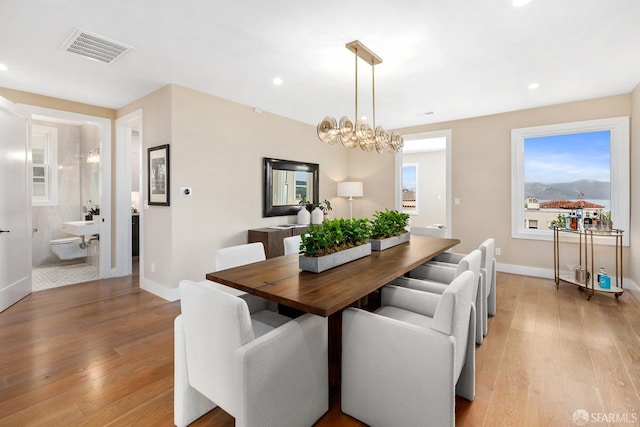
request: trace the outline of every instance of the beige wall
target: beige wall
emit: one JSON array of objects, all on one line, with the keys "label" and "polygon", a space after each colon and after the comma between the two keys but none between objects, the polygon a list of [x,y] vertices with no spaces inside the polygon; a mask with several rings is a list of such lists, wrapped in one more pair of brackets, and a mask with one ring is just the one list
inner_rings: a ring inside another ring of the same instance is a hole
[{"label": "beige wall", "polygon": [[634,90],[631,95],[631,148],[631,153],[630,158],[631,166],[630,170],[631,176],[631,204],[630,227],[630,246],[629,251],[631,262],[627,264],[629,267],[629,276],[636,284],[640,285],[640,171],[638,171],[638,165],[640,165],[640,83]]},{"label": "beige wall", "polygon": [[[144,270],[145,278],[173,291],[181,278],[201,279],[213,267],[213,252],[217,248],[246,242],[246,229],[296,221],[293,217],[262,218],[262,156],[320,163],[321,172],[320,199],[330,199],[335,208],[332,217],[348,216],[348,201],[336,197],[336,182],[344,180],[363,180],[365,197],[354,200],[354,217],[370,216],[377,210],[395,207],[395,155],[387,153],[381,155],[320,144],[315,135],[315,127],[267,113],[255,114],[252,108],[176,86],[167,86],[117,111],[118,118],[137,109],[143,109],[143,154],[150,146],[171,143],[171,207],[155,207],[145,210]],[[502,250],[498,263],[545,269],[551,268],[551,242],[511,239],[510,192],[511,171],[510,130],[515,128],[627,115],[640,110],[640,86],[630,94],[403,129],[403,134],[452,129],[452,192],[462,203],[453,207],[451,231],[463,241],[456,249],[462,251],[472,250],[487,236],[493,236]],[[112,110],[1,88],[0,95],[14,102],[115,119],[116,113]],[[640,209],[640,180],[632,168],[631,247],[625,253],[626,275],[640,284],[640,268],[629,260],[638,259],[640,243],[640,219],[632,214]],[[640,160],[640,114],[632,118],[631,162],[636,165]],[[187,198],[179,196],[179,186],[193,186],[194,196]],[[145,181],[142,185],[143,200],[147,190]],[[151,263],[155,263],[155,272],[151,273]]]},{"label": "beige wall", "polygon": [[[511,129],[525,127],[619,116],[631,115],[631,94],[577,102],[443,123],[400,129],[401,134],[408,134],[447,129],[452,129],[452,197],[460,198],[461,204],[452,208],[452,235],[462,240],[456,250],[466,252],[478,246],[488,236],[496,238],[496,246],[501,248],[503,255],[496,257],[499,263],[542,269],[551,269],[553,265],[552,242],[517,239],[511,239]],[[628,251],[625,250],[625,266],[629,266]],[[630,245],[640,246],[640,242],[637,237]],[[638,186],[632,186],[636,194],[640,193]],[[605,264],[610,272],[614,269]],[[630,274],[627,267],[625,273]]]},{"label": "beige wall", "polygon": [[[148,209],[142,208],[144,217],[141,225],[145,228],[140,232],[144,239],[140,244],[142,255],[139,262],[143,263],[140,280],[143,287],[148,281],[161,286],[169,286],[173,268],[172,255],[174,251],[172,239],[172,208],[163,206],[152,206]],[[122,109],[118,110],[118,118],[139,109],[143,110],[143,176],[147,177],[147,148],[171,143],[170,162],[172,178],[175,170],[173,152],[176,147],[172,140],[172,86],[167,86],[154,92]],[[147,182],[144,181],[141,186],[141,205],[147,201]],[[174,203],[177,193],[173,190],[170,197]],[[171,178],[171,188],[175,190],[175,184]]]},{"label": "beige wall", "polygon": [[[295,217],[262,218],[263,157],[320,163],[320,199],[330,199],[334,206],[333,217],[344,216],[348,208],[345,201],[336,198],[336,182],[347,178],[347,157],[344,148],[319,143],[315,134],[315,127],[268,113],[255,113],[252,108],[174,85],[164,88],[118,111],[119,117],[138,109],[143,109],[143,143],[145,152],[148,147],[167,143],[171,143],[171,207],[152,206],[144,211],[144,279],[174,290],[181,279],[203,280],[205,274],[214,269],[214,250],[246,242],[248,229],[295,222]],[[181,197],[178,192],[181,186],[191,186],[194,194],[190,197]],[[146,181],[143,185],[143,199],[146,199]],[[155,263],[155,273],[151,272],[151,263]],[[378,155],[371,153],[364,153],[370,158]]]},{"label": "beige wall", "polygon": [[116,111],[111,109],[59,99],[31,93],[0,87],[0,96],[10,100],[11,102],[36,106],[70,112],[78,113],[92,116],[101,117],[114,120],[116,116]]},{"label": "beige wall", "polygon": [[[371,217],[375,211],[395,208],[395,154],[388,152],[380,154],[376,152],[364,152],[359,149],[346,149],[338,144],[334,148],[346,154],[348,160],[346,180],[363,181],[363,198],[354,198],[353,205],[353,217]],[[344,213],[340,216],[348,217],[348,204],[346,200],[339,199],[340,206],[344,207]]]}]

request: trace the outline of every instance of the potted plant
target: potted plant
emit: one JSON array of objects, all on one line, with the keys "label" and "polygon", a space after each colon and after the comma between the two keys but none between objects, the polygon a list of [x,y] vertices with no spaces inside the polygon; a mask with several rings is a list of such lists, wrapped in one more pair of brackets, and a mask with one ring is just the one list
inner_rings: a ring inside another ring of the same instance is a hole
[{"label": "potted plant", "polygon": [[611,231],[613,229],[613,225],[611,217],[611,213],[610,211],[606,211],[602,213],[601,214],[601,219],[600,223],[603,230],[607,231]]},{"label": "potted plant", "polygon": [[302,253],[299,259],[299,265],[302,270],[318,273],[365,256],[371,254],[371,246],[367,241],[370,235],[370,225],[368,219],[340,219],[326,220],[318,225],[311,225],[301,237],[300,249]]},{"label": "potted plant", "polygon": [[92,220],[94,215],[95,216],[99,216],[100,214],[100,209],[98,205],[94,205],[90,199],[87,203],[87,211],[85,216],[85,220]]},{"label": "potted plant", "polygon": [[308,201],[304,195],[301,200],[300,200],[298,204],[302,206],[303,205],[305,206],[307,210],[311,213],[312,212],[314,207],[312,202]]},{"label": "potted plant", "polygon": [[329,212],[332,211],[332,207],[330,201],[326,199],[319,204],[319,205],[320,210],[322,211],[325,217],[327,217]]},{"label": "potted plant", "polygon": [[566,227],[566,218],[564,214],[558,214],[558,215],[557,219],[552,221],[549,228],[552,229],[556,227],[559,229],[565,229]]},{"label": "potted plant", "polygon": [[408,224],[409,215],[395,210],[384,209],[386,211],[376,211],[371,222],[371,234],[370,241],[372,245],[372,250],[384,250],[393,246],[409,241],[410,235],[406,228]]}]

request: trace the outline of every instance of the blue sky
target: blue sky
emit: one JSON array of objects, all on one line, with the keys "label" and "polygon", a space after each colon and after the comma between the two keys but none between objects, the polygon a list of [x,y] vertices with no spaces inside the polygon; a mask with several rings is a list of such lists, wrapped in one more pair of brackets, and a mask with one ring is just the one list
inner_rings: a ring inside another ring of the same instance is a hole
[{"label": "blue sky", "polygon": [[525,182],[555,183],[560,182],[570,182],[580,179],[592,179],[606,182],[610,181],[610,131],[601,131],[530,138],[524,140],[525,158],[524,170],[525,174]]},{"label": "blue sky", "polygon": [[413,166],[408,166],[404,165],[402,171],[402,182],[403,188],[414,189],[416,188],[416,181],[417,167]]}]

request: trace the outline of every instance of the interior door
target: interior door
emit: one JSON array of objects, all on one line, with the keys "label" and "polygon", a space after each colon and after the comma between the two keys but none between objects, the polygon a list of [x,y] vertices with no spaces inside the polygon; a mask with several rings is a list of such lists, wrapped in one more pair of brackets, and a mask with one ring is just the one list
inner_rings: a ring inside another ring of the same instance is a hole
[{"label": "interior door", "polygon": [[30,193],[28,163],[28,142],[27,119],[19,113],[18,108],[4,98],[0,98],[0,312],[31,293],[32,287],[30,246],[31,230],[30,208]]}]

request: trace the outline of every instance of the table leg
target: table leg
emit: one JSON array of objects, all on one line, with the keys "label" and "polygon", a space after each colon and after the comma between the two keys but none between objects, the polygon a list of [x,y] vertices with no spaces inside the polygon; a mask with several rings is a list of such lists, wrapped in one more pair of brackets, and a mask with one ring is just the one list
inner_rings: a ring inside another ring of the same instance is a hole
[{"label": "table leg", "polygon": [[341,364],[342,342],[342,310],[341,310],[329,316],[328,321],[328,365],[329,383],[330,387],[339,391],[341,383]]}]

